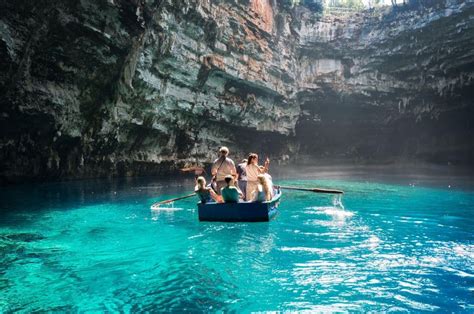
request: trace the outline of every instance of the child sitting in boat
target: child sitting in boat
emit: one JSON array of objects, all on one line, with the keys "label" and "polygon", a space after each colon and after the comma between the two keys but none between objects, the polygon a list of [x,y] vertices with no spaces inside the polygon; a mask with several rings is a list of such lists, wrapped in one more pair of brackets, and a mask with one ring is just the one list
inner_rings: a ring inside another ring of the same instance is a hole
[{"label": "child sitting in boat", "polygon": [[206,186],[206,181],[204,177],[200,176],[197,179],[197,184],[195,187],[195,192],[198,196],[202,203],[205,203],[213,201],[218,202],[220,201],[220,197],[216,194],[212,188]]},{"label": "child sitting in boat", "polygon": [[257,176],[258,183],[257,188],[253,193],[253,201],[258,202],[262,202],[269,201],[271,200],[273,196],[273,192],[271,186],[270,187],[270,182],[267,176],[263,174],[261,174]]},{"label": "child sitting in boat", "polygon": [[238,202],[241,197],[242,197],[242,193],[235,187],[234,183],[234,179],[232,175],[227,175],[225,178],[225,183],[228,185],[221,189],[221,195],[223,199],[224,202]]}]

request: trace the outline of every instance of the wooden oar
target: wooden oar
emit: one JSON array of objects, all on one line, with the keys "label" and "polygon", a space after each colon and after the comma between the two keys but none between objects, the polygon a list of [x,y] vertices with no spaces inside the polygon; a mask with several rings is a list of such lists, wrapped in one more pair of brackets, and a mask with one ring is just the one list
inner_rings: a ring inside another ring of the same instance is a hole
[{"label": "wooden oar", "polygon": [[335,194],[344,194],[344,192],[340,190],[327,189],[319,188],[305,188],[286,186],[275,186],[282,189],[293,190],[305,191],[310,192],[318,193]]},{"label": "wooden oar", "polygon": [[151,205],[151,209],[158,209],[160,206],[161,205],[173,202],[175,201],[184,199],[189,198],[196,195],[197,194],[194,193],[184,196],[171,199],[158,202],[155,203]]},{"label": "wooden oar", "polygon": [[206,174],[205,168],[197,166],[193,166],[191,167],[181,168],[180,171],[185,173],[190,172],[194,172],[195,175],[199,175]]}]

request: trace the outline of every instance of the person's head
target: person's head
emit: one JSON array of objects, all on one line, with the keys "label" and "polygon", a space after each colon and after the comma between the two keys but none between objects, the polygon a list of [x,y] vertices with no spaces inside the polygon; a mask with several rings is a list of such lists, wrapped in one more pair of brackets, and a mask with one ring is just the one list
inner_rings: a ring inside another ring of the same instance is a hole
[{"label": "person's head", "polygon": [[225,180],[225,181],[228,187],[229,186],[233,184],[233,182],[234,179],[232,175],[227,175],[224,180]]},{"label": "person's head", "polygon": [[227,157],[227,156],[229,153],[229,149],[227,147],[223,146],[219,149],[219,153],[221,157]]},{"label": "person's head", "polygon": [[247,163],[247,159],[244,159],[240,162],[243,163]]},{"label": "person's head", "polygon": [[250,164],[258,164],[258,155],[254,153],[250,153],[248,157],[248,159],[247,163]]},{"label": "person's head", "polygon": [[203,176],[199,176],[197,179],[197,185],[199,189],[201,189],[205,188],[206,184],[206,181],[204,177]]}]

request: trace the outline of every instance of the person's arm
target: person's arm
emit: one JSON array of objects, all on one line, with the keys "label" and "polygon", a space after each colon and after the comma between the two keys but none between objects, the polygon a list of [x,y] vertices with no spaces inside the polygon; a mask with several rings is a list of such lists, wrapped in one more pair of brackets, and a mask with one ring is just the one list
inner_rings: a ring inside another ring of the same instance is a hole
[{"label": "person's arm", "polygon": [[235,164],[231,159],[231,175],[234,176],[235,179],[237,177],[237,173],[235,165]]},{"label": "person's arm", "polygon": [[219,195],[211,188],[212,189],[209,189],[210,194],[212,199],[217,202],[219,202],[217,203],[221,202],[221,199]]},{"label": "person's arm", "polygon": [[217,167],[216,162],[214,162],[211,169],[211,174],[212,176],[216,176],[217,172]]},{"label": "person's arm", "polygon": [[264,172],[267,173],[269,169],[270,159],[267,157],[264,164]]}]

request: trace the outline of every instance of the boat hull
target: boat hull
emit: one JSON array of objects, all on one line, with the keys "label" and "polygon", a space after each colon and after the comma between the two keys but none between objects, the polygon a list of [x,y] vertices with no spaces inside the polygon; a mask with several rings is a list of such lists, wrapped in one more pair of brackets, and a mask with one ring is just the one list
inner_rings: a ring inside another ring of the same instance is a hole
[{"label": "boat hull", "polygon": [[198,203],[198,212],[200,221],[210,221],[233,222],[262,222],[269,221],[277,215],[281,195],[281,191],[277,191],[277,192],[271,201],[265,202],[250,202],[228,203]]}]

